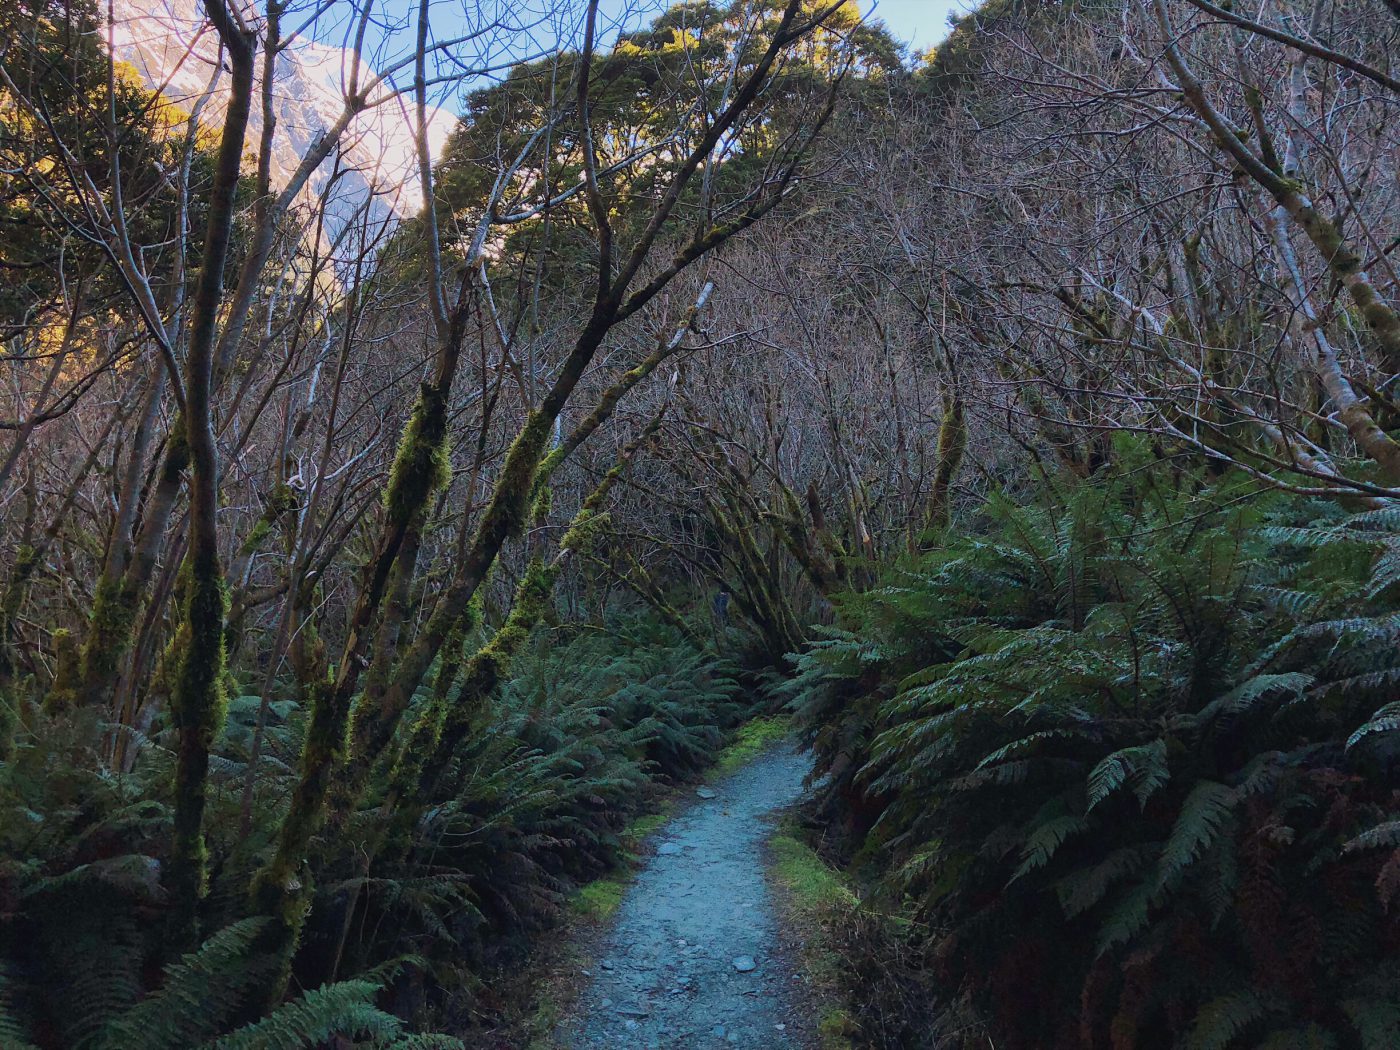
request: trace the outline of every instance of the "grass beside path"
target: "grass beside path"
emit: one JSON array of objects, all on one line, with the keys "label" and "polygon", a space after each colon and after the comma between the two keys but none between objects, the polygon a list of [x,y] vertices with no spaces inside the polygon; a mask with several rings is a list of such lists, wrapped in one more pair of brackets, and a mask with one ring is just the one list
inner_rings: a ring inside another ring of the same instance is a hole
[{"label": "grass beside path", "polygon": [[839,872],[824,862],[802,837],[794,821],[784,821],[769,843],[769,871],[775,886],[778,908],[787,929],[798,936],[802,966],[809,980],[809,990],[819,1012],[818,1031],[822,1050],[853,1050],[852,1037],[858,1032],[857,1024],[842,1005],[846,994],[840,959],[830,936],[831,925],[858,905],[858,899]]},{"label": "grass beside path", "polygon": [[746,722],[737,729],[733,739],[720,753],[709,777],[722,777],[734,772],[758,756],[770,746],[788,735],[792,731],[789,719],[783,716],[760,716]]},{"label": "grass beside path", "polygon": [[[625,851],[625,863],[616,871],[579,887],[570,898],[570,909],[587,922],[601,923],[611,918],[619,907],[641,859],[640,850],[644,842],[667,823],[673,815],[679,798],[689,787],[683,786],[663,798],[657,808],[634,819],[620,835]],[[781,716],[760,716],[739,726],[732,739],[720,752],[706,776],[707,781],[723,777],[737,771],[791,731],[789,720]]]},{"label": "grass beside path", "polygon": [[[581,933],[602,928],[617,912],[642,862],[643,843],[671,820],[681,800],[694,791],[694,785],[680,785],[660,795],[651,811],[639,815],[619,834],[624,847],[623,861],[616,870],[577,888],[568,899],[569,918],[539,947],[533,983],[536,1001],[528,1016],[521,1021],[518,1034],[527,1050],[556,1050],[551,1034],[579,992],[583,954],[578,947]],[[788,718],[781,716],[759,716],[740,725],[703,778],[709,783],[734,773],[792,731]]]},{"label": "grass beside path", "polygon": [[640,850],[643,843],[670,820],[676,805],[675,795],[663,800],[655,811],[638,816],[620,834],[624,850],[624,862],[616,871],[585,884],[574,891],[569,903],[574,914],[591,923],[601,923],[611,918],[620,906],[641,859]]}]

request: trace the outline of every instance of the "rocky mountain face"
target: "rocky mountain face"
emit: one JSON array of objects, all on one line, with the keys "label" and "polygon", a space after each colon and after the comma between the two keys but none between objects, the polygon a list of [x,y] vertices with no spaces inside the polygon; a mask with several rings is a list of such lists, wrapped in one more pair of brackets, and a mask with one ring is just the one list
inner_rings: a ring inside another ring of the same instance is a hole
[{"label": "rocky mountain face", "polygon": [[[403,217],[421,208],[408,99],[393,98],[359,115],[344,133],[339,158],[333,153],[309,180],[304,195],[328,194],[330,215],[343,221],[369,200],[372,216],[379,219]],[[208,89],[218,56],[217,38],[206,22],[200,0],[117,0],[112,28],[113,48],[117,59],[130,64],[148,86],[188,109]],[[308,150],[343,112],[351,59],[344,50],[304,39],[279,55],[273,92],[275,127],[271,164],[273,185],[284,187]],[[455,121],[448,112],[437,112],[429,122],[435,154]],[[227,86],[225,73],[202,117],[205,125],[217,125]],[[255,104],[248,135],[249,158],[255,153],[264,121],[261,105]]]}]

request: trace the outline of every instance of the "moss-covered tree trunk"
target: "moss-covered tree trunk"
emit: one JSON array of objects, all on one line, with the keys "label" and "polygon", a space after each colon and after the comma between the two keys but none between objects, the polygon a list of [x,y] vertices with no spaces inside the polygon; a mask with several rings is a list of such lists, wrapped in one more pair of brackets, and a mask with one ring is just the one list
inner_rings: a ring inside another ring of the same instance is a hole
[{"label": "moss-covered tree trunk", "polygon": [[925,515],[924,530],[940,529],[948,524],[951,510],[951,490],[953,481],[962,463],[967,448],[968,436],[963,400],[954,389],[944,396],[943,415],[939,428],[935,453],[935,468]]},{"label": "moss-covered tree trunk", "polygon": [[236,193],[253,91],[255,37],[236,24],[222,0],[206,0],[206,10],[220,37],[232,72],[229,99],[209,198],[205,244],[192,305],[189,345],[185,365],[184,424],[191,466],[188,544],[183,572],[184,599],[183,618],[171,704],[172,722],[178,734],[173,840],[165,880],[172,896],[174,933],[178,942],[190,942],[194,938],[197,907],[205,888],[206,866],[203,821],[207,792],[209,749],[223,719],[221,684],[224,661],[225,593],[217,537],[218,475],[211,397],[214,351],[223,287],[223,273],[231,241]]},{"label": "moss-covered tree trunk", "polygon": [[[131,647],[141,601],[155,568],[159,550],[176,503],[190,459],[186,425],[182,415],[168,441],[151,498],[147,502],[139,536],[129,549],[126,535],[114,531],[112,550],[97,586],[79,661],[77,700],[85,706],[99,706],[109,700],[125,658]],[[119,512],[116,526],[120,527],[125,515]],[[133,509],[136,503],[134,490],[130,496]]]}]

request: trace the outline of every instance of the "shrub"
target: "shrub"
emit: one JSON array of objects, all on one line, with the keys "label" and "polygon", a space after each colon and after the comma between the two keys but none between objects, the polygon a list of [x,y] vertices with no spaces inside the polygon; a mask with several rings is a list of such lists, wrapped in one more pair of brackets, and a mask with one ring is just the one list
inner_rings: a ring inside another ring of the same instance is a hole
[{"label": "shrub", "polygon": [[1153,467],[1086,483],[1046,507],[991,503],[987,530],[892,572],[879,588],[843,601],[844,624],[799,656],[790,700],[830,776],[826,803],[846,818],[850,849],[934,931],[924,955],[949,1003],[965,995],[1000,1047],[1393,1047],[1400,1039],[1400,927],[1392,907],[1400,883],[1399,752],[1400,617],[1395,606],[1400,510],[1351,514],[1295,499],[1251,497],[1233,480],[1206,487]]}]

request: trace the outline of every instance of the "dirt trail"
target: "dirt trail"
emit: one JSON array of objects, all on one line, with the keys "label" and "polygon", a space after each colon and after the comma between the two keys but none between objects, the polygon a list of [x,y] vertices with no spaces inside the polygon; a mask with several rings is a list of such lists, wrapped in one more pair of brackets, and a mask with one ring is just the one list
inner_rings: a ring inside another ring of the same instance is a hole
[{"label": "dirt trail", "polygon": [[625,896],[613,928],[601,940],[588,967],[592,979],[569,1019],[556,1032],[556,1045],[569,1049],[676,1050],[695,1048],[802,1048],[810,1045],[812,1018],[802,1016],[799,978],[785,954],[765,876],[763,850],[774,813],[797,800],[811,761],[788,743],[780,743],[712,788],[715,798],[702,799],[666,826],[651,843],[656,851]]}]

